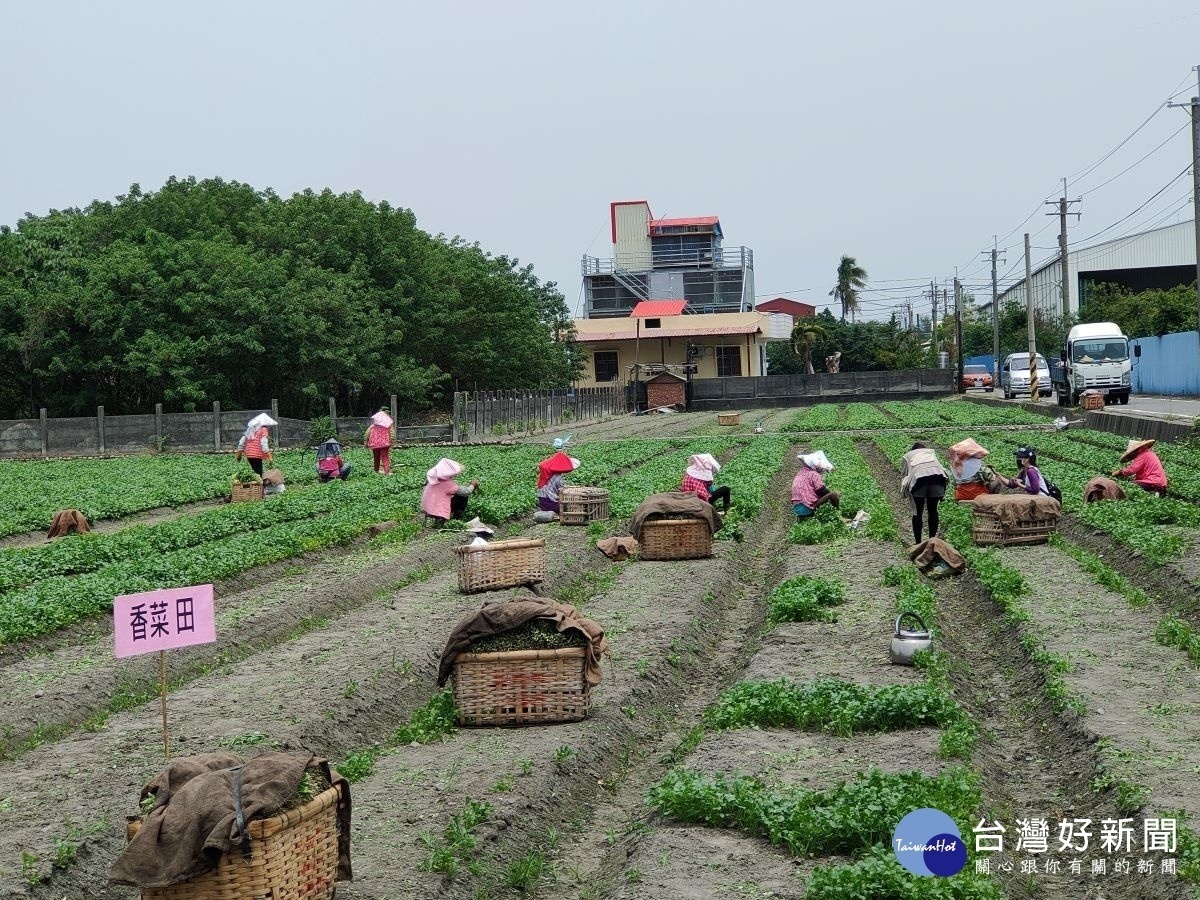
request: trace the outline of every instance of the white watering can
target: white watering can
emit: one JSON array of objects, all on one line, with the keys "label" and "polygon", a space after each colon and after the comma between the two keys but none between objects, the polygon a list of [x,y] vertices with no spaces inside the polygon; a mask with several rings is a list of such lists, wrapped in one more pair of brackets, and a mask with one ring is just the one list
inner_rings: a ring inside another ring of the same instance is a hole
[{"label": "white watering can", "polygon": [[[904,611],[895,619],[894,632],[890,645],[889,652],[891,663],[899,665],[913,665],[914,656],[918,651],[929,650],[931,645],[931,634],[920,616],[916,612]],[[905,619],[916,620],[919,630],[907,630],[902,627]]]}]

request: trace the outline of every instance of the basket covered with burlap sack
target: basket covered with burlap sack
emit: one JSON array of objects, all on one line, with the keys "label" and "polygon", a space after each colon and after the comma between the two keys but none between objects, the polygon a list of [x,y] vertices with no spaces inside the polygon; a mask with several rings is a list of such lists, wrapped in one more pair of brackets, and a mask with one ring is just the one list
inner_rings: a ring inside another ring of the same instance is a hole
[{"label": "basket covered with burlap sack", "polygon": [[247,760],[225,751],[177,758],[143,789],[140,800],[142,816],[129,820],[126,849],[111,868],[110,882],[138,887],[145,900],[331,900],[337,882],[350,880],[350,785],[323,760],[309,755],[271,751]]}]

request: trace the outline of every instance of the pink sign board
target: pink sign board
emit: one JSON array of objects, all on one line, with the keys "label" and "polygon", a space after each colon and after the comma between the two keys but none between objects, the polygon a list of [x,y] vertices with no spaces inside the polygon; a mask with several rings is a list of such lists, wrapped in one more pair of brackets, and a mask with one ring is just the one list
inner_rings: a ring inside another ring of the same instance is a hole
[{"label": "pink sign board", "polygon": [[216,641],[213,584],[154,591],[115,597],[114,604],[115,655],[118,658]]}]

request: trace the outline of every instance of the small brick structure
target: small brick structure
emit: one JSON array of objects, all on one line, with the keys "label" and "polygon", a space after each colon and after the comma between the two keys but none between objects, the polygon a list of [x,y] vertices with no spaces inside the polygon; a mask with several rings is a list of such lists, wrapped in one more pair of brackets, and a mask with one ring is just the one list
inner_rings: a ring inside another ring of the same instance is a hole
[{"label": "small brick structure", "polygon": [[646,402],[648,410],[659,407],[677,405],[683,408],[686,404],[686,379],[672,373],[664,372],[646,381]]}]

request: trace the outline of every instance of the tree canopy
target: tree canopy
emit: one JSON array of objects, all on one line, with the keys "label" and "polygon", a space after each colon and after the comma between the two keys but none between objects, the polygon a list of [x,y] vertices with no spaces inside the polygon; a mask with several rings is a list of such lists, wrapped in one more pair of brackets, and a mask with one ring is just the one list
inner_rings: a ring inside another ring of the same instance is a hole
[{"label": "tree canopy", "polygon": [[15,229],[0,228],[0,340],[3,344],[0,415],[33,415],[44,405],[55,415],[85,413],[103,404],[110,413],[149,411],[157,401],[172,410],[188,410],[218,400],[230,408],[260,407],[277,397],[287,414],[318,414],[333,395],[342,409],[366,412],[396,393],[407,411],[428,407],[455,389],[501,389],[566,386],[579,368],[571,317],[561,292],[511,257],[489,254],[476,244],[419,230],[413,212],[351,194],[306,191],[287,198],[235,182],[171,178],[158,192],[144,194],[136,184],[115,201],[22,218]]},{"label": "tree canopy", "polygon": [[837,281],[829,293],[842,307],[842,321],[846,319],[848,313],[852,321],[860,309],[859,293],[867,284],[868,272],[858,264],[854,256],[842,255],[837,270]]}]

